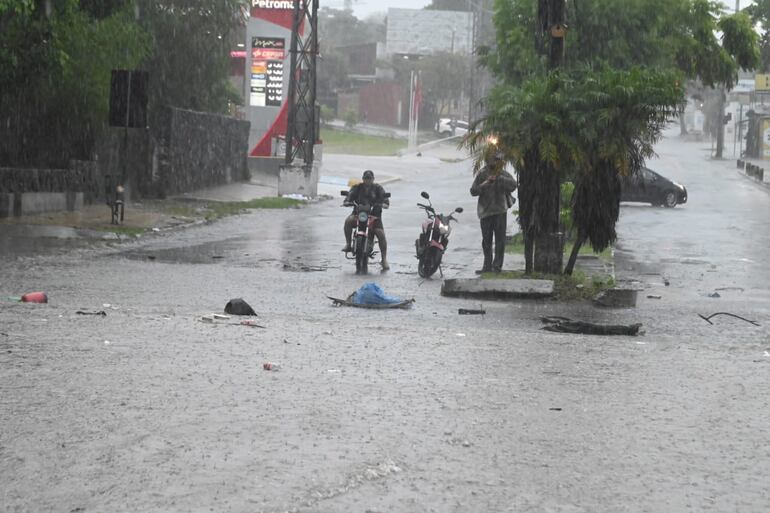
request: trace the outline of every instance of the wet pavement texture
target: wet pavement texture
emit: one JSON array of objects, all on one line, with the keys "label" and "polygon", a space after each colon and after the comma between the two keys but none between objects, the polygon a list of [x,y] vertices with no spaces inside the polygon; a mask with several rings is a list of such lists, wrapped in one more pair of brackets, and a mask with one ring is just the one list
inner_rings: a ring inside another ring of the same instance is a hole
[{"label": "wet pavement texture", "polygon": [[[432,160],[407,168],[397,158],[375,161],[404,179],[387,187],[394,197],[384,219],[390,245],[391,272],[360,277],[342,255],[342,223],[346,214],[339,197],[298,210],[259,211],[136,241],[15,254],[0,265],[1,296],[44,289],[51,299],[46,306],[4,301],[0,310],[0,511],[105,511],[364,512],[411,511],[656,512],[667,511],[762,512],[770,509],[766,476],[770,471],[770,372],[770,278],[762,259],[770,234],[765,218],[770,195],[739,176],[727,163],[708,161],[699,144],[669,139],[659,145],[660,159],[649,167],[688,186],[689,203],[671,210],[640,205],[622,206],[615,266],[620,279],[639,280],[643,287],[637,309],[610,310],[551,301],[481,302],[440,297],[441,280],[417,278],[413,247],[424,214],[415,206],[426,189],[440,211],[464,206],[445,257],[446,277],[470,277],[481,262],[469,163]],[[598,323],[643,323],[642,337],[575,336],[542,331],[540,317],[557,315]],[[378,281],[388,294],[417,300],[412,310],[374,311],[333,306],[326,296],[344,297],[367,281]],[[263,329],[239,325],[237,318],[206,323],[199,320],[240,296],[256,310]],[[726,316],[708,324],[696,315],[726,310],[760,322],[759,328]],[[326,157],[348,165],[366,165],[360,157]],[[481,308],[486,316],[457,315],[458,308]],[[76,315],[77,310],[105,310],[106,317]],[[280,365],[277,371],[263,371],[265,361]]]}]

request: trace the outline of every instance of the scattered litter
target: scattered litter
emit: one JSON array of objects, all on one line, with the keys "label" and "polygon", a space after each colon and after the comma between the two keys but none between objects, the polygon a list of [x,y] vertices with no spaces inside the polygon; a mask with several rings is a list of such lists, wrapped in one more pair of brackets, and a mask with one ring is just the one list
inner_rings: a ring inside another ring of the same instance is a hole
[{"label": "scattered litter", "polygon": [[647,295],[647,298],[652,299],[661,299],[662,297],[663,296],[659,295],[649,294],[651,295]]},{"label": "scattered litter", "polygon": [[240,321],[240,325],[248,326],[265,329],[267,327],[257,324],[256,321],[249,319],[246,320],[244,320]]},{"label": "scattered litter", "polygon": [[552,407],[548,409],[551,411],[562,411],[562,408],[560,407]]},{"label": "scattered litter", "polygon": [[373,282],[369,282],[361,286],[358,290],[351,294],[345,299],[340,299],[329,296],[326,296],[332,300],[335,306],[349,306],[374,309],[397,308],[407,309],[414,303],[414,299],[405,300],[403,301],[399,298],[387,295],[377,283]]},{"label": "scattered litter", "polygon": [[341,370],[337,369],[330,369],[326,372],[331,373],[341,373]]},{"label": "scattered litter", "polygon": [[222,259],[225,257],[221,255],[214,255],[213,254],[212,259]]},{"label": "scattered litter", "polygon": [[467,309],[462,308],[458,309],[458,314],[461,315],[485,315],[486,311],[483,309]]},{"label": "scattered litter", "polygon": [[153,227],[152,230],[154,232],[160,232],[160,228],[156,227]]},{"label": "scattered litter", "polygon": [[230,300],[225,306],[224,311],[226,314],[237,315],[246,315],[255,316],[257,315],[248,303],[246,303],[243,299],[239,298],[235,298]]},{"label": "scattered litter", "polygon": [[465,447],[470,447],[471,445],[471,444],[468,440],[464,440],[462,443],[462,446]]},{"label": "scattered litter", "polygon": [[765,357],[770,357],[770,351],[765,351],[764,354]]},{"label": "scattered litter", "polygon": [[710,319],[718,315],[725,315],[737,318],[744,321],[752,324],[756,326],[761,326],[756,321],[750,320],[732,313],[724,312],[718,312],[709,316],[705,316],[701,314],[697,315],[710,324],[714,325],[713,324]]},{"label": "scattered litter", "polygon": [[629,325],[604,325],[572,320],[566,318],[554,317],[544,317],[540,320],[550,325],[542,327],[543,330],[562,333],[579,334],[604,335],[621,335],[634,336],[638,335],[642,324],[636,323]]},{"label": "scattered litter", "polygon": [[304,201],[309,201],[310,199],[309,197],[301,195],[302,194],[287,194],[281,196],[284,198],[297,200]]},{"label": "scattered litter", "polygon": [[156,258],[156,256],[154,255],[147,255],[146,259],[147,258],[149,260],[155,260]]},{"label": "scattered litter", "polygon": [[199,320],[202,322],[209,323],[214,323],[214,319],[213,316],[208,315],[204,315],[206,316],[202,316]]},{"label": "scattered litter", "polygon": [[215,313],[211,316],[215,319],[229,319],[231,318],[229,315],[217,314]]},{"label": "scattered litter", "polygon": [[83,315],[90,315],[105,316],[107,315],[105,311],[80,311],[80,310],[76,312],[76,314]]},{"label": "scattered litter", "polygon": [[745,289],[741,287],[722,287],[714,289],[717,291],[729,291],[733,290],[737,291],[744,292]]},{"label": "scattered litter", "polygon": [[20,299],[22,302],[37,303],[48,303],[48,299],[47,295],[43,292],[33,292],[22,295]]},{"label": "scattered litter", "polygon": [[664,276],[663,281],[663,282],[665,286],[669,286],[670,285],[670,281],[666,278]]},{"label": "scattered litter", "polygon": [[713,298],[720,298],[721,296],[718,292],[714,292],[709,294],[708,293],[708,297]]},{"label": "scattered litter", "polygon": [[456,333],[456,336],[460,337],[464,337],[467,335],[464,333]]},{"label": "scattered litter", "polygon": [[109,340],[105,340],[104,343],[105,345],[109,345],[110,343],[110,341]]},{"label": "scattered litter", "polygon": [[294,265],[293,264],[283,263],[283,270],[287,272],[323,272],[327,271],[327,267],[323,266]]},{"label": "scattered litter", "polygon": [[276,371],[280,369],[280,365],[270,362],[267,362],[263,363],[263,369],[267,371]]}]

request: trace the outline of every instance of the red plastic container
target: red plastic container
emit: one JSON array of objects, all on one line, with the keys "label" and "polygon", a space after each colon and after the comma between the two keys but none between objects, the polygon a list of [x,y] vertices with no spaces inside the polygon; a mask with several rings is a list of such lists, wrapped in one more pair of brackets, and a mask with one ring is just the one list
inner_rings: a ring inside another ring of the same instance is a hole
[{"label": "red plastic container", "polygon": [[32,292],[22,296],[21,299],[22,302],[39,303],[47,303],[48,299],[47,295],[43,292]]}]

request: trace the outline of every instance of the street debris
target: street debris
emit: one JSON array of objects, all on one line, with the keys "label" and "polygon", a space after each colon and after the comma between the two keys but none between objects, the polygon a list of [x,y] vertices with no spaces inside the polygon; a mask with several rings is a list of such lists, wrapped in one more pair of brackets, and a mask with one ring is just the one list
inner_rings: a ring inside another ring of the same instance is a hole
[{"label": "street debris", "polygon": [[388,296],[378,284],[374,282],[368,282],[361,286],[358,290],[351,294],[345,299],[341,299],[328,296],[326,297],[333,301],[334,306],[348,306],[373,309],[385,309],[396,308],[405,309],[410,308],[415,299],[403,300],[393,296]]},{"label": "street debris", "polygon": [[548,409],[550,410],[548,411],[562,411],[562,408],[560,407],[552,407]]},{"label": "street debris", "polygon": [[458,314],[461,315],[485,315],[486,313],[487,312],[483,309],[471,309],[459,308],[458,310]]},{"label": "street debris", "polygon": [[646,298],[651,299],[661,299],[662,297],[661,295],[657,295],[651,294],[646,296],[648,297]]},{"label": "street debris", "polygon": [[258,315],[254,311],[250,305],[240,298],[236,298],[230,300],[226,305],[224,309],[225,313],[231,315],[254,316]]},{"label": "street debris", "polygon": [[744,292],[745,290],[744,288],[740,287],[721,287],[714,290],[719,291],[737,291]]},{"label": "street debris", "polygon": [[630,287],[618,287],[605,290],[599,293],[593,300],[596,305],[605,307],[626,308],[635,307],[637,302],[637,297],[639,289],[634,287],[628,286]]},{"label": "street debris", "polygon": [[709,294],[708,293],[708,297],[713,298],[720,298],[721,296],[718,292],[714,292]]},{"label": "street debris", "polygon": [[718,315],[725,315],[737,318],[744,321],[752,324],[756,326],[760,326],[758,322],[751,320],[745,318],[738,315],[726,312],[719,312],[706,316],[699,314],[697,315],[710,324],[714,324],[710,319]]},{"label": "street debris", "polygon": [[287,272],[325,272],[328,268],[324,266],[293,265],[295,264],[283,263],[283,270]]},{"label": "street debris", "polygon": [[642,324],[636,323],[629,325],[604,325],[572,320],[567,318],[559,317],[542,317],[541,321],[550,325],[542,327],[543,330],[562,333],[598,335],[610,335],[633,336],[638,335]]},{"label": "street debris", "polygon": [[22,302],[37,303],[48,303],[48,299],[47,295],[43,292],[33,292],[22,295],[20,299]]},{"label": "street debris", "polygon": [[266,327],[262,325],[257,324],[256,321],[249,319],[245,320],[241,320],[239,324],[245,326],[249,326],[259,328],[266,329]]},{"label": "street debris", "polygon": [[263,369],[267,371],[277,371],[281,368],[280,367],[279,365],[271,362],[267,362],[263,363]]},{"label": "street debris", "polygon": [[82,311],[78,310],[80,311],[76,311],[76,314],[81,315],[90,315],[101,316],[105,316],[107,315],[105,311]]}]

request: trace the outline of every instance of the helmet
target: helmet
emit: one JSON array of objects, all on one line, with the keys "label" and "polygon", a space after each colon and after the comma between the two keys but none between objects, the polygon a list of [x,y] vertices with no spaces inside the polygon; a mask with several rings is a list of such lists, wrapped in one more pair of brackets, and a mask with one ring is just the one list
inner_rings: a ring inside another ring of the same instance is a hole
[{"label": "helmet", "polygon": [[363,173],[362,178],[365,179],[374,179],[374,174],[372,170],[365,170]]}]

